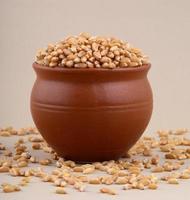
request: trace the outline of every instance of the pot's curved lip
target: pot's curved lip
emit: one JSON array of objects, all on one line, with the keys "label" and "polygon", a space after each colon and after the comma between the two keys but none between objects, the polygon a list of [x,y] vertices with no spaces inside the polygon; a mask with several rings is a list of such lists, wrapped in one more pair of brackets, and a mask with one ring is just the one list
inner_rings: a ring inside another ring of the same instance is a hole
[{"label": "pot's curved lip", "polygon": [[149,64],[145,64],[141,66],[131,67],[119,67],[111,69],[109,68],[75,68],[57,67],[53,67],[53,68],[43,65],[37,64],[39,63],[34,62],[33,64],[33,68],[45,71],[60,72],[67,73],[78,73],[101,72],[135,72],[146,71],[150,69],[151,65],[149,62]]}]

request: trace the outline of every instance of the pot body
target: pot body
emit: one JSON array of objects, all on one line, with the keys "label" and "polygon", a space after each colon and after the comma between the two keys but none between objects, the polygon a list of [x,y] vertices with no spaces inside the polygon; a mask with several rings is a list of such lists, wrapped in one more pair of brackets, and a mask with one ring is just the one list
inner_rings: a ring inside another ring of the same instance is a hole
[{"label": "pot body", "polygon": [[53,149],[61,156],[67,159],[83,162],[99,161],[117,159],[125,153],[131,146],[135,144],[144,131],[150,119],[153,105],[152,92],[147,77],[147,73],[151,65],[145,65],[141,67],[130,69],[125,69],[121,68],[115,69],[66,69],[44,67],[34,63],[33,67],[37,75],[37,78],[34,84],[31,95],[31,111],[34,122],[36,126],[44,138]]}]

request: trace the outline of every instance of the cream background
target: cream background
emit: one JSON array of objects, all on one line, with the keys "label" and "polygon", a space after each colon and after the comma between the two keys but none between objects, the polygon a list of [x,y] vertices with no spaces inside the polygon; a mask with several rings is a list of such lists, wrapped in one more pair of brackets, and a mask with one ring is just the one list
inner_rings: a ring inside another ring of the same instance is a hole
[{"label": "cream background", "polygon": [[151,122],[148,128],[149,132],[158,129],[184,127],[189,127],[190,103],[189,79],[190,73],[189,59],[190,53],[190,14],[189,10],[190,6],[190,1],[186,0],[147,0],[141,1],[135,0],[131,1],[127,0],[80,0],[76,1],[72,0],[12,0],[0,0],[0,126],[11,125],[18,127],[26,126],[32,124],[29,106],[30,92],[35,79],[35,75],[31,66],[37,49],[45,46],[49,43],[63,38],[68,35],[77,34],[83,31],[89,32],[95,35],[112,35],[128,41],[135,46],[140,47],[144,52],[150,56],[152,67],[149,76],[154,94],[154,110]]},{"label": "cream background", "polygon": [[[50,42],[54,42],[71,34],[77,34],[83,31],[89,32],[95,35],[112,35],[128,41],[135,46],[142,48],[151,58],[152,68],[149,74],[149,78],[151,83],[154,94],[154,110],[152,118],[148,128],[147,133],[152,133],[157,129],[184,127],[189,127],[190,104],[190,66],[189,62],[190,50],[190,11],[190,0],[95,0],[11,0],[0,0],[0,126],[11,125],[17,127],[21,127],[31,125],[32,121],[29,108],[29,101],[31,88],[35,79],[35,75],[31,66],[34,59],[35,51],[44,46]],[[79,193],[72,193],[64,197],[53,194],[53,188],[48,184],[42,184],[38,181],[36,184],[32,184],[22,192],[11,194],[4,194],[0,192],[0,199],[12,200],[33,199],[37,198],[46,199],[90,199],[114,199],[116,198],[105,195],[99,195],[96,189],[91,189],[95,192]],[[162,186],[156,191],[138,191],[122,192],[118,199],[137,199],[141,198],[152,199],[153,195],[155,199],[165,199],[169,200],[186,199],[190,197],[189,182],[179,186]],[[12,181],[11,177],[4,175],[0,175],[1,182]],[[9,146],[14,145],[8,140],[4,141],[0,140]]]}]

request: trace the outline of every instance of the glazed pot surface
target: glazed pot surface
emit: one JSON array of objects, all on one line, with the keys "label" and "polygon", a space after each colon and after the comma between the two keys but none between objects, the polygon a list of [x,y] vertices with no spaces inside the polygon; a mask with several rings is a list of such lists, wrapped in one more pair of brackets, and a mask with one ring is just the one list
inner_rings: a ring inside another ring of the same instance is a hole
[{"label": "glazed pot surface", "polygon": [[82,162],[101,161],[106,160],[117,159],[125,153],[131,146],[135,144],[144,131],[150,119],[153,105],[152,92],[147,77],[147,75],[150,65],[146,65],[136,68],[96,69],[98,68],[86,69],[50,68],[33,63],[33,67],[37,75],[37,78],[33,87],[31,95],[31,111],[33,119],[38,129],[44,138],[57,153],[64,158]]}]

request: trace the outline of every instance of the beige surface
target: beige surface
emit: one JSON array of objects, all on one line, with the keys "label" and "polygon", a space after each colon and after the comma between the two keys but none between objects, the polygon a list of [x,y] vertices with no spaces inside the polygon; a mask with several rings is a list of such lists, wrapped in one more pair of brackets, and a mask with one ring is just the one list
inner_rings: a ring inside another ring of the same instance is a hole
[{"label": "beige surface", "polygon": [[[172,185],[167,184],[162,181],[159,182],[158,190],[147,190],[149,189],[141,190],[134,190],[136,189],[126,191],[122,189],[124,185],[119,185],[115,184],[110,186],[108,185],[96,185],[86,184],[85,192],[79,192],[72,188],[72,186],[68,186],[64,189],[69,193],[64,195],[55,194],[56,187],[51,183],[43,182],[37,177],[31,177],[31,180],[27,186],[21,188],[22,191],[18,192],[10,193],[4,193],[0,191],[0,200],[56,200],[115,200],[113,199],[122,200],[189,200],[190,192],[190,179],[179,179],[179,185]],[[32,150],[31,145],[28,141],[28,136],[23,136],[23,138],[26,142],[25,143],[31,154],[32,155],[37,157],[37,159],[51,158],[50,154],[46,153],[42,150],[36,151],[37,150]],[[0,173],[0,185],[5,182],[10,183],[17,185],[21,181],[22,177],[13,177],[6,173]],[[8,148],[13,152],[14,143],[22,136],[2,137],[0,135],[0,141]],[[115,196],[111,196],[106,194],[100,194],[99,189],[103,187],[107,187],[115,190],[119,194]],[[43,166],[45,173],[50,173],[55,167],[55,163],[48,166]],[[87,175],[87,177],[96,177],[101,176],[106,174],[97,171],[91,175]],[[190,159],[185,161],[185,165],[181,167],[180,171],[190,166]],[[41,165],[29,163],[29,168],[36,168]],[[160,162],[164,161],[163,155],[156,150],[155,154],[159,155],[161,159]],[[154,174],[158,177],[163,176],[168,174],[168,172]],[[150,171],[144,169],[142,173],[146,174],[150,174]],[[189,134],[185,136],[189,138]],[[27,168],[21,168],[24,170]]]},{"label": "beige surface", "polygon": [[189,89],[190,81],[189,77],[190,73],[189,61],[190,49],[189,45],[190,41],[189,37],[190,33],[190,1],[186,0],[178,1],[180,0],[147,0],[141,1],[135,0],[131,1],[125,0],[98,0],[94,1],[84,0],[77,1],[71,0],[43,0],[39,1],[35,0],[1,0],[0,3],[0,92],[0,126],[12,124],[17,127],[29,125],[32,123],[29,107],[29,101],[30,93],[35,77],[31,65],[34,60],[36,49],[43,47],[50,42],[54,42],[70,34],[77,34],[83,31],[87,31],[95,35],[110,35],[118,37],[128,41],[136,46],[141,48],[151,57],[152,67],[149,77],[151,82],[154,94],[154,113],[148,129],[152,131],[164,128],[189,127],[190,99],[190,94]]}]

